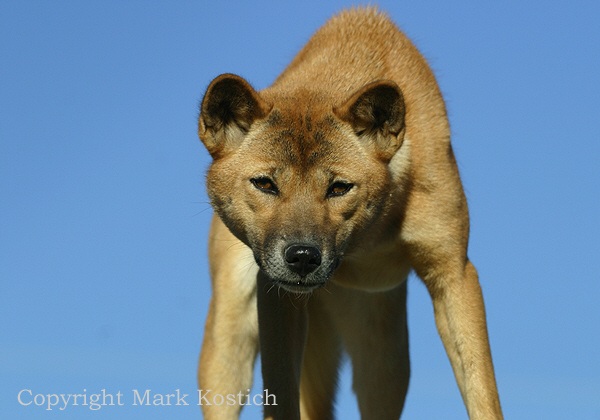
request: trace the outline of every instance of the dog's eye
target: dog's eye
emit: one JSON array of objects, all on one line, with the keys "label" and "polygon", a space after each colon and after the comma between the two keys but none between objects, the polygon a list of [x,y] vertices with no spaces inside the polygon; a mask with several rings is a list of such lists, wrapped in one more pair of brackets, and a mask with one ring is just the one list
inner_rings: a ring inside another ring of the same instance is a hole
[{"label": "dog's eye", "polygon": [[327,191],[326,197],[327,195],[328,199],[330,197],[335,197],[344,195],[350,191],[353,188],[354,184],[346,182],[341,181],[337,181],[330,185]]},{"label": "dog's eye", "polygon": [[279,192],[274,182],[270,179],[266,177],[259,177],[250,179],[250,182],[258,189],[263,192],[276,195]]}]

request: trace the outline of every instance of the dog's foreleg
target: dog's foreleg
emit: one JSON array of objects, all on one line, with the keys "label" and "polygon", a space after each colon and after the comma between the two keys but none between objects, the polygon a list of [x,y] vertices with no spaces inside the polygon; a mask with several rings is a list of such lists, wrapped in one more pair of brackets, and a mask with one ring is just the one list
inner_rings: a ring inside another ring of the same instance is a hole
[{"label": "dog's foreleg", "polygon": [[[231,420],[237,419],[242,408],[247,403],[244,399],[252,385],[253,368],[258,350],[257,331],[251,328],[252,318],[256,318],[256,303],[251,301],[248,308],[239,307],[233,309],[236,314],[237,323],[230,317],[232,313],[227,314],[215,305],[214,297],[209,310],[200,360],[198,374],[199,391],[198,402],[201,406],[205,419]],[[226,399],[227,403],[223,405],[222,398]],[[237,404],[229,403],[233,398]]]},{"label": "dog's foreleg", "polygon": [[437,327],[452,365],[461,393],[471,419],[501,419],[502,415],[499,402],[488,337],[483,299],[476,270],[468,260],[462,273],[458,278],[438,280],[435,287],[430,289],[433,302]]},{"label": "dog's foreleg", "polygon": [[[217,307],[214,297],[211,303],[207,320],[198,373],[199,390],[198,401],[201,406],[205,419],[237,419],[242,408],[246,402],[243,398],[251,387],[254,362],[258,351],[257,331],[252,326],[252,319],[256,317],[256,305],[255,301],[246,302],[247,306],[228,308],[230,312],[226,314],[224,308]],[[219,398],[235,398],[236,404],[219,404]]]},{"label": "dog's foreleg", "polygon": [[[256,307],[256,273],[258,268],[252,265],[253,258],[250,250],[235,239],[218,219],[214,219],[212,228],[210,248],[213,295],[211,299],[205,330],[198,372],[199,393],[198,397],[205,419],[232,420],[238,418],[243,405],[248,402],[244,399],[252,385],[253,368],[258,351],[258,325]],[[235,404],[228,403],[233,399]]]},{"label": "dog's foreleg", "polygon": [[402,232],[402,240],[408,252],[411,264],[428,289],[433,302],[436,324],[454,372],[459,388],[470,418],[474,420],[502,419],[502,415],[494,373],[488,336],[483,298],[476,270],[467,257],[469,233],[469,218],[467,204],[450,144],[439,143],[440,149],[426,156],[432,161],[423,160],[416,168],[415,177],[419,180],[407,202]]},{"label": "dog's foreleg", "polygon": [[[442,213],[433,213],[434,205],[424,200],[419,203],[421,209],[429,209],[427,220],[423,220],[423,211],[418,213],[417,208],[408,214],[405,235],[411,256],[411,263],[427,287],[433,302],[436,324],[454,372],[463,399],[470,418],[474,420],[503,419],[501,411],[488,338],[484,304],[476,270],[466,256],[468,233],[468,217],[466,213],[466,206],[457,206],[458,211],[453,214],[447,210]],[[432,229],[428,226],[440,226],[445,228]]]},{"label": "dog's foreleg", "polygon": [[300,420],[299,390],[303,353],[306,338],[307,326],[307,312],[304,301],[298,299],[293,295],[278,290],[260,271],[258,275],[257,295],[260,347],[264,392],[272,397],[270,401],[265,401],[264,410],[264,418],[275,420]]}]

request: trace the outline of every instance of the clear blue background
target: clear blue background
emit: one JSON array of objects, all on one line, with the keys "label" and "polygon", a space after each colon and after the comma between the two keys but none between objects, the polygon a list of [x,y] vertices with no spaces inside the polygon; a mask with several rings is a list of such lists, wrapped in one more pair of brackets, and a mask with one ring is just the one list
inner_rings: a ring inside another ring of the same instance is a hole
[{"label": "clear blue background", "polygon": [[[239,73],[260,89],[268,86],[325,19],[351,2],[105,1],[2,1],[0,9],[0,415],[4,419],[88,418],[125,419],[200,419],[199,407],[106,407],[95,413],[84,407],[71,407],[64,412],[17,404],[17,391],[29,388],[35,393],[123,392],[130,403],[132,388],[165,392],[196,390],[195,371],[210,291],[205,244],[210,211],[203,184],[209,158],[196,136],[197,105],[210,79],[223,72]],[[430,61],[447,100],[455,149],[469,199],[472,224],[470,255],[479,270],[485,296],[497,378],[507,419],[600,419],[600,260],[598,243],[600,231],[600,4],[597,0],[484,2],[380,1],[380,5],[407,32]],[[413,374],[405,411],[405,419],[461,419],[467,417],[435,327],[430,300],[418,278],[409,279],[409,309]],[[359,418],[345,367],[337,411],[339,420]],[[257,418],[258,408],[244,411],[245,418]]]}]

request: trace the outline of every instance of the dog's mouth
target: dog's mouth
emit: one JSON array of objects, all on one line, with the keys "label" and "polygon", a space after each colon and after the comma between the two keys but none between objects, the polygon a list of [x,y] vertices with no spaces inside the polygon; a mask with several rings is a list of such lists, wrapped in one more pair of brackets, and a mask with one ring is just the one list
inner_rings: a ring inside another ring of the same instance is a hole
[{"label": "dog's mouth", "polygon": [[289,292],[302,294],[306,293],[310,293],[319,288],[323,287],[325,284],[325,282],[311,282],[295,281],[295,282],[279,280],[275,282],[276,285]]}]

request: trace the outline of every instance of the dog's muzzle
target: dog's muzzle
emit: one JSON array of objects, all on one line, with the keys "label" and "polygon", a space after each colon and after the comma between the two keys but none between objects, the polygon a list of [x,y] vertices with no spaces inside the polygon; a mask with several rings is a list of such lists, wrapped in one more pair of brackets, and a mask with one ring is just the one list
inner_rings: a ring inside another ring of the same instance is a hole
[{"label": "dog's muzzle", "polygon": [[265,253],[254,252],[255,259],[259,267],[268,278],[275,284],[285,290],[294,293],[309,293],[325,285],[335,269],[339,264],[339,257],[332,258],[331,253],[326,252],[319,246],[313,243],[300,241],[296,242],[289,242],[279,241],[279,243],[272,243],[264,247],[257,247],[257,249],[268,249],[275,252]]}]

